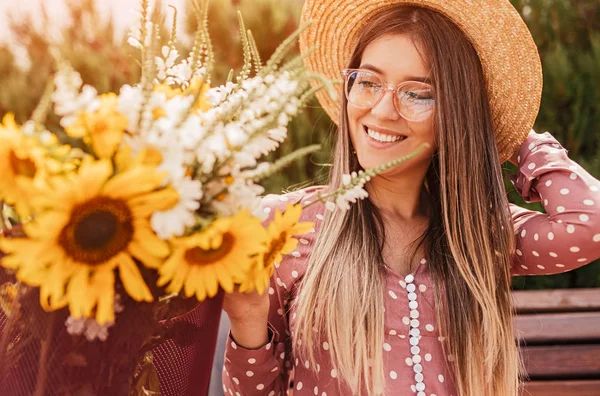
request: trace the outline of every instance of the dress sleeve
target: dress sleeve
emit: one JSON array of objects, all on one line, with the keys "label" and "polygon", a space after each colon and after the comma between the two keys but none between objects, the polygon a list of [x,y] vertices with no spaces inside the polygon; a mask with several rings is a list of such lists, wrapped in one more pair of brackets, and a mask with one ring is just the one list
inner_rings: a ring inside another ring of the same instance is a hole
[{"label": "dress sleeve", "polygon": [[[289,320],[289,313],[290,305],[294,297],[296,284],[305,270],[310,249],[315,233],[314,228],[311,233],[297,237],[300,241],[295,251],[288,255],[284,255],[280,264],[275,266],[275,271],[271,279],[268,291],[270,298],[269,327],[269,342],[260,349],[249,350],[237,345],[230,334],[226,348],[222,378],[225,395],[263,396],[272,395],[285,395],[288,387],[290,375],[292,368],[292,347]],[[276,209],[284,210],[287,204],[301,201],[306,193],[293,193],[280,196],[272,195],[263,198],[263,208],[269,216],[266,224],[272,219]],[[311,221],[312,211],[306,210],[301,216],[300,221]]]},{"label": "dress sleeve", "polygon": [[532,131],[520,149],[518,160],[519,169],[516,175],[511,176],[511,180],[519,194],[528,202],[541,202],[546,213],[528,210],[511,204],[510,208],[516,237],[516,253],[513,260],[512,271],[513,275],[544,275],[562,273],[582,266],[600,257],[600,182],[567,156],[567,152],[549,133],[539,134]]}]

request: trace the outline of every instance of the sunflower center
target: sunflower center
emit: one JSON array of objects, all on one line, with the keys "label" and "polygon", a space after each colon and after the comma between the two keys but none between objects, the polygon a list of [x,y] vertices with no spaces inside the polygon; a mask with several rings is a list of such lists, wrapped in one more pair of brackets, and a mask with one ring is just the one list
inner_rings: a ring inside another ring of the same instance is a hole
[{"label": "sunflower center", "polygon": [[134,230],[131,211],[126,203],[120,200],[99,196],[77,206],[72,210],[70,221],[63,229],[59,237],[59,242],[66,252],[73,260],[90,265],[96,265],[104,263],[121,252],[125,251],[132,239]]},{"label": "sunflower center", "polygon": [[11,166],[12,170],[14,174],[19,175],[25,176],[29,178],[33,178],[36,173],[36,168],[35,163],[28,158],[22,159],[18,158],[14,151],[11,151],[9,157],[9,162]]},{"label": "sunflower center", "polygon": [[283,249],[288,239],[286,232],[282,232],[279,237],[272,240],[268,250],[264,257],[264,263],[265,267],[269,266],[273,264],[277,256]]},{"label": "sunflower center", "polygon": [[201,266],[214,264],[228,255],[234,247],[235,239],[232,234],[227,232],[223,234],[221,246],[216,249],[212,249],[206,250],[199,247],[194,247],[185,251],[185,258],[188,263]]}]

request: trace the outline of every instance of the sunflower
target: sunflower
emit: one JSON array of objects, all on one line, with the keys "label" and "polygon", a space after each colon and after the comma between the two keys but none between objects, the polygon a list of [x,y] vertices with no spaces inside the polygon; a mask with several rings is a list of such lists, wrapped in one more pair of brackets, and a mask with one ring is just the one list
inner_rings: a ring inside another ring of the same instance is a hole
[{"label": "sunflower", "polygon": [[256,289],[261,294],[264,292],[274,271],[274,264],[281,262],[283,254],[288,254],[294,251],[298,244],[298,240],[292,236],[305,234],[313,228],[314,224],[310,222],[298,222],[302,211],[301,205],[298,204],[294,205],[289,205],[282,214],[279,209],[276,210],[274,218],[269,225],[267,229],[268,238],[267,247],[263,253],[256,257],[251,268],[246,275],[244,280],[240,281],[240,292],[249,292]]},{"label": "sunflower", "polygon": [[24,136],[15,122],[13,114],[7,113],[4,117],[0,126],[0,167],[2,174],[0,181],[0,201],[4,201],[10,205],[14,205],[17,212],[20,216],[27,217],[31,214],[28,197],[32,194],[34,182],[42,174],[43,164],[42,148],[34,145],[32,140]]},{"label": "sunflower", "polygon": [[50,312],[68,305],[72,317],[94,317],[100,325],[114,321],[114,289],[116,268],[126,293],[137,301],[153,301],[153,296],[143,279],[135,258],[146,267],[155,269],[159,267],[170,252],[168,243],[158,238],[151,229],[149,219],[153,211],[170,209],[178,200],[177,192],[170,188],[159,189],[165,177],[153,167],[137,166],[115,175],[110,160],[92,160],[88,158],[82,162],[78,172],[63,178],[55,177],[50,184],[52,188],[35,201],[37,215],[34,221],[24,225],[26,238],[0,239],[0,249],[9,255],[2,259],[1,265],[16,270],[16,277],[26,284],[40,288],[40,299],[42,307]]},{"label": "sunflower", "polygon": [[[185,91],[180,88],[174,88],[165,83],[155,85],[153,90],[154,92],[163,93],[168,100],[172,99],[177,96],[193,96],[198,94],[198,99],[194,106],[195,113],[208,111],[212,107],[209,100],[205,97],[210,88],[210,84],[206,83],[203,78],[194,78]],[[165,111],[162,107],[158,107],[153,110],[154,119],[158,119],[167,115]]]},{"label": "sunflower", "polygon": [[257,218],[248,215],[247,211],[243,211],[234,216],[216,219],[207,229],[188,237],[177,238],[172,242],[174,252],[159,270],[160,277],[158,283],[159,287],[168,284],[167,293],[178,293],[183,289],[186,297],[196,296],[199,301],[216,295],[220,285],[228,294],[234,291],[234,279],[243,278],[250,267],[254,256],[264,251],[266,238],[266,232]]},{"label": "sunflower", "polygon": [[83,138],[85,143],[91,146],[95,154],[100,158],[111,158],[119,146],[123,138],[124,132],[128,125],[128,121],[127,117],[117,111],[118,99],[116,93],[108,93],[100,96],[100,104],[98,110],[91,112],[82,112],[71,126],[66,128],[67,134],[72,137]]}]

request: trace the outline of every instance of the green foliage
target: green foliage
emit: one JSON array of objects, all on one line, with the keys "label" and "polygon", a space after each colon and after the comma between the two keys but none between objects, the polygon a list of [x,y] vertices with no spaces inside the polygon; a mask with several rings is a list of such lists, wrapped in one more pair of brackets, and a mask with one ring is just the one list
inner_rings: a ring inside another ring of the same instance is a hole
[{"label": "green foliage", "polygon": [[[569,151],[570,156],[596,177],[600,177],[600,49],[600,3],[596,0],[511,0],[523,15],[539,48],[544,70],[544,88],[540,113],[535,126],[536,131],[550,131]],[[213,85],[225,82],[232,67],[238,76],[245,64],[237,11],[243,15],[246,28],[252,30],[247,40],[256,42],[256,48],[251,48],[252,59],[268,60],[279,44],[297,28],[302,4],[301,0],[212,0],[209,14],[209,29],[216,58],[213,73]],[[72,26],[63,29],[64,41],[58,44],[63,56],[80,72],[85,83],[95,86],[99,92],[116,91],[121,85],[139,80],[140,67],[135,61],[139,55],[125,43],[125,38],[114,38],[114,28],[111,22],[100,20],[93,0],[70,2]],[[20,70],[6,46],[0,46],[0,116],[10,110],[16,113],[18,122],[29,118],[42,94],[53,68],[45,22],[35,25],[27,18],[11,21],[11,27],[21,45],[25,47],[33,65],[32,70]],[[268,192],[279,192],[285,188],[308,182],[324,183],[331,146],[331,122],[313,99],[289,127],[290,137],[270,159],[275,160],[291,153],[295,148],[316,143],[323,145],[322,151],[292,164],[283,172],[264,182]],[[563,275],[520,278],[515,279],[515,288],[531,288],[600,287],[600,261]],[[185,25],[178,27],[178,33],[192,35],[196,30],[197,22],[191,9],[178,10],[186,16]],[[543,210],[540,204],[525,204],[507,182],[507,189],[511,202],[538,210]],[[175,44],[182,55],[186,57],[194,40],[190,37]],[[162,37],[170,38],[172,10],[166,19]],[[514,167],[508,165],[507,174],[515,171]]]}]

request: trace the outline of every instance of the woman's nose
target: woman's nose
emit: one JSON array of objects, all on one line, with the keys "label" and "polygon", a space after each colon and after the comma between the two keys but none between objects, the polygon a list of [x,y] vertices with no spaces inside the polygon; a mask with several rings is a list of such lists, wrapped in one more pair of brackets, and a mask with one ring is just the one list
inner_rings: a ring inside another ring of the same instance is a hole
[{"label": "woman's nose", "polygon": [[390,90],[386,90],[383,96],[377,105],[372,108],[371,111],[372,115],[379,119],[395,121],[400,119],[400,115],[398,113],[394,104],[394,92]]}]

